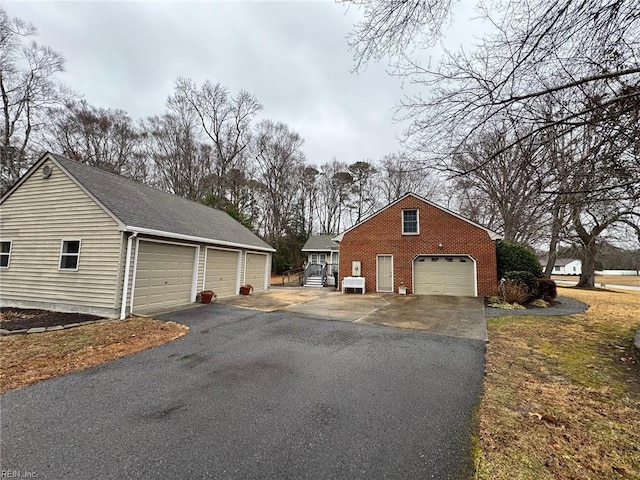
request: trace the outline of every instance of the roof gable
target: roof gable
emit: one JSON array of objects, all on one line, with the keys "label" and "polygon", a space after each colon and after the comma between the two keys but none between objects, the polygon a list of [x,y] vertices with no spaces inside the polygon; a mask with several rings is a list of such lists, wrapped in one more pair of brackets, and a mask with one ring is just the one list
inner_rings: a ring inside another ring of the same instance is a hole
[{"label": "roof gable", "polygon": [[478,224],[446,208],[436,204],[416,194],[409,192],[374,213],[368,217],[340,234],[334,238],[335,241],[340,242],[345,234],[353,230],[363,224],[369,221],[381,213],[394,206],[410,196],[434,208],[438,209],[463,221],[486,232],[489,236],[491,240],[497,240],[502,239],[503,236]]},{"label": "roof gable", "polygon": [[262,250],[274,251],[270,246],[226,213],[151,187],[125,177],[74,161],[58,155],[46,153],[4,197],[3,201],[29,176],[46,160],[50,159],[93,198],[103,209],[117,220],[122,229],[163,236],[192,239],[208,242],[250,247]]}]

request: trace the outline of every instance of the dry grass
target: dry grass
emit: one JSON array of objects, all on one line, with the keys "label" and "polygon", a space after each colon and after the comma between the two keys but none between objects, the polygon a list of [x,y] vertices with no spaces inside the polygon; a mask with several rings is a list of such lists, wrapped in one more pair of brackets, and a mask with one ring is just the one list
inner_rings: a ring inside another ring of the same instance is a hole
[{"label": "dry grass", "polygon": [[[640,276],[607,275],[609,276],[596,275],[595,280],[597,284],[603,283],[606,285],[623,285],[640,286]],[[556,279],[567,280],[576,282],[579,280],[579,276],[561,275],[553,275],[551,279]]]},{"label": "dry grass", "polygon": [[291,287],[300,286],[301,279],[301,275],[299,274],[285,275],[287,274],[272,274],[270,278],[270,286],[286,286]]},{"label": "dry grass", "polygon": [[0,337],[0,391],[2,392],[94,366],[171,341],[186,334],[189,327],[175,323],[135,317],[127,320],[116,320],[82,326],[71,329],[35,334]]},{"label": "dry grass", "polygon": [[640,479],[640,370],[632,357],[631,346],[635,330],[640,327],[640,292],[586,291],[564,288],[558,293],[583,301],[592,307],[584,314],[562,317],[505,317],[488,320],[490,342],[487,351],[487,371],[484,394],[480,409],[480,434],[477,478],[491,479]]}]

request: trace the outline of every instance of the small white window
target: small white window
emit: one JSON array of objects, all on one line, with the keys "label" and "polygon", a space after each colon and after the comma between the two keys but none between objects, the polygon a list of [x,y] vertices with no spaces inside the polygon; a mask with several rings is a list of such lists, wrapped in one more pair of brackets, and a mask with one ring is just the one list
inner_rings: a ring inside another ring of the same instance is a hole
[{"label": "small white window", "polygon": [[560,266],[554,266],[554,271],[560,272],[559,271],[561,270]]},{"label": "small white window", "polygon": [[317,264],[318,262],[318,255],[317,253],[313,253],[311,256],[311,263],[313,264]]},{"label": "small white window", "polygon": [[319,253],[319,260],[320,264],[325,264],[326,262],[326,255],[325,253],[321,253],[320,255]]},{"label": "small white window", "polygon": [[408,209],[402,211],[402,234],[415,235],[419,234],[419,226],[418,209]]},{"label": "small white window", "polygon": [[78,270],[80,250],[80,240],[63,240],[61,249],[59,269],[62,270],[71,270],[75,271]]},{"label": "small white window", "polygon": [[12,241],[2,241],[0,244],[0,268],[9,268],[11,251]]}]

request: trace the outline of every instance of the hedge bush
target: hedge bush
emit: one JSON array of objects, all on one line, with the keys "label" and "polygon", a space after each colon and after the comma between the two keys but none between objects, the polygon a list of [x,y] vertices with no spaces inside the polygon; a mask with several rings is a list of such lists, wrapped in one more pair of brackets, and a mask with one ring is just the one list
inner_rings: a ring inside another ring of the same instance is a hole
[{"label": "hedge bush", "polygon": [[511,281],[522,285],[526,288],[527,292],[527,296],[525,301],[530,301],[539,298],[538,278],[528,271],[509,271],[504,274],[503,278],[507,281]]},{"label": "hedge bush", "polygon": [[539,297],[548,302],[556,298],[557,294],[557,287],[555,281],[550,279],[544,278],[539,278],[538,283]]},{"label": "hedge bush", "polygon": [[527,286],[523,283],[517,280],[508,279],[500,284],[499,291],[504,302],[508,304],[517,304],[521,305],[527,302],[529,295]]},{"label": "hedge bush", "polygon": [[531,273],[534,277],[539,278],[543,276],[542,268],[535,254],[531,250],[524,246],[513,242],[505,241],[499,241],[496,248],[497,260],[498,278],[503,278],[506,272],[523,271]]}]

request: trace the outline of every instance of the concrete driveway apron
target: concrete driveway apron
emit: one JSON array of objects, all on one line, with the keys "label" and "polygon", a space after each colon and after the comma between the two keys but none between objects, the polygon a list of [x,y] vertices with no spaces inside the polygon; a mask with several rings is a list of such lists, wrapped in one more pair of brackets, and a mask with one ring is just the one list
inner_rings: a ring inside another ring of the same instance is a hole
[{"label": "concrete driveway apron", "polygon": [[369,293],[365,295],[357,294],[343,294],[332,289],[290,288],[277,288],[257,295],[234,297],[220,301],[227,304],[266,311],[285,311],[301,315],[337,320],[381,325],[398,328],[420,330],[443,335],[486,341],[487,335],[483,298],[443,296],[424,296]]}]

